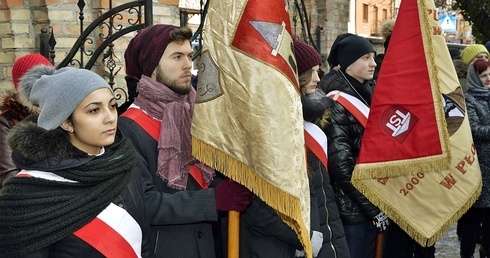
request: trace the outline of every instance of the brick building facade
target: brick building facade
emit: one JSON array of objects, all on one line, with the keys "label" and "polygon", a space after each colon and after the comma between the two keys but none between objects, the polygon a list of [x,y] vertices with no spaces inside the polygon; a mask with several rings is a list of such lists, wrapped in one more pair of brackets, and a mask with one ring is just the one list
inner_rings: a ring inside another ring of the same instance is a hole
[{"label": "brick building facade", "polygon": [[[16,58],[29,53],[40,52],[40,40],[41,30],[52,28],[56,41],[54,62],[56,66],[64,59],[76,41],[81,32],[80,28],[87,26],[109,8],[132,1],[129,0],[103,0],[83,1],[87,4],[83,9],[83,19],[82,21],[78,0],[0,0],[0,92],[13,87],[11,81],[11,73],[12,65]],[[310,23],[310,30],[312,34],[314,43],[320,47],[320,53],[325,61],[332,43],[337,35],[348,31],[349,13],[349,0],[304,0],[305,6]],[[181,6],[196,0],[153,0],[153,24],[163,23],[179,25],[182,8],[179,8],[179,1]],[[130,39],[134,36],[134,32],[114,41],[115,48],[114,52],[116,63],[120,68],[115,79],[116,85],[124,85],[124,51]],[[88,52],[96,48],[100,43],[100,35],[107,34],[107,27],[102,26],[95,30],[90,37],[94,41],[83,44]],[[293,21],[293,34],[300,35],[302,31],[294,0],[289,0],[292,20],[297,19],[296,25]],[[104,64],[94,64],[93,70],[100,74],[104,73]],[[138,19],[130,16],[133,14],[125,13],[120,17],[121,23],[127,22],[127,19]],[[77,53],[74,58],[78,60],[88,58]],[[373,44],[381,45],[381,41]],[[328,70],[325,64],[323,70]],[[70,64],[70,66],[77,66],[77,64]],[[115,18],[116,25],[119,19]]]},{"label": "brick building facade", "polygon": [[[116,6],[132,1],[128,0],[103,0],[83,1],[87,4],[83,9],[83,24],[81,25],[80,9],[77,0],[0,0],[0,92],[12,88],[11,77],[12,63],[19,57],[29,53],[40,53],[40,40],[41,30],[51,28],[56,41],[54,62],[56,66],[63,60],[81,33],[81,26],[86,27],[102,13],[109,9],[110,5]],[[153,0],[153,24],[162,23],[179,25],[179,0]],[[135,33],[131,33],[113,42],[116,47],[114,52],[116,60],[124,61],[124,50]],[[87,41],[84,45],[88,52],[96,48],[100,43],[100,34],[107,34],[108,26],[102,26],[94,30],[90,37],[93,41]],[[114,18],[116,26],[118,22],[127,23],[127,19],[137,19],[135,14],[123,13],[121,17]],[[120,62],[121,69],[116,79],[116,84],[124,84],[124,68]],[[103,68],[96,64],[93,69],[101,74]],[[81,56],[78,52],[73,59],[80,60]],[[84,55],[83,59],[89,59]]]}]

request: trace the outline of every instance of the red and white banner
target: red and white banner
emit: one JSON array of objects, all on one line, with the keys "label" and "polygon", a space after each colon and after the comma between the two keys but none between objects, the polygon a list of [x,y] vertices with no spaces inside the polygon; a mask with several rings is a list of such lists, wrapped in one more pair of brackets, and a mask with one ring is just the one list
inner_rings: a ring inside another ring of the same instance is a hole
[{"label": "red and white banner", "polygon": [[416,0],[412,1],[402,1],[387,52],[384,58],[371,104],[369,116],[363,137],[359,157],[351,181],[365,196],[382,210],[413,238],[422,245],[431,245],[455,223],[477,199],[481,190],[481,175],[479,165],[470,130],[463,93],[450,57],[438,18],[437,12],[433,0]]}]

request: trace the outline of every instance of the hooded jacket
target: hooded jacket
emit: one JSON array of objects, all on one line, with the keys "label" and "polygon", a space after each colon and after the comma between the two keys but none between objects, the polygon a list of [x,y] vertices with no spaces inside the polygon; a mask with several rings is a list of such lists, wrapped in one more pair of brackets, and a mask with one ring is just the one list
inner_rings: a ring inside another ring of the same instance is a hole
[{"label": "hooded jacket", "polygon": [[19,101],[18,97],[18,93],[14,91],[6,91],[1,100],[0,107],[0,190],[5,180],[15,175],[18,171],[17,167],[16,167],[11,158],[11,151],[7,143],[7,136],[11,128],[17,123],[25,118],[32,113],[31,109],[25,106]]},{"label": "hooded jacket", "polygon": [[468,117],[471,126],[471,130],[477,153],[482,176],[483,187],[480,196],[474,205],[474,207],[483,208],[490,208],[490,89],[486,88],[483,86],[479,77],[472,64],[470,64],[467,75],[468,81],[468,89],[465,93],[465,98]]},{"label": "hooded jacket", "polygon": [[[47,131],[39,127],[31,121],[22,121],[13,128],[9,137],[9,143],[12,148],[13,158],[17,166],[23,170],[30,171],[30,170],[47,172],[51,172],[62,177],[64,169],[77,168],[98,157],[90,156],[75,147],[69,142],[65,132],[59,128]],[[149,242],[150,230],[145,211],[143,185],[134,165],[129,173],[129,180],[126,186],[121,186],[122,190],[112,203],[126,210],[139,225],[143,235],[141,250],[141,257],[152,257],[151,247]],[[72,233],[65,235],[62,239],[22,257],[100,257],[104,257],[100,252]],[[106,147],[103,155],[109,156],[126,141],[118,132],[115,143]],[[8,180],[1,194],[16,195],[15,188],[20,185],[21,181]],[[131,143],[124,144],[132,149]],[[78,202],[75,198],[72,202]],[[86,218],[90,221],[94,218]],[[45,198],[51,197],[46,194]]]}]

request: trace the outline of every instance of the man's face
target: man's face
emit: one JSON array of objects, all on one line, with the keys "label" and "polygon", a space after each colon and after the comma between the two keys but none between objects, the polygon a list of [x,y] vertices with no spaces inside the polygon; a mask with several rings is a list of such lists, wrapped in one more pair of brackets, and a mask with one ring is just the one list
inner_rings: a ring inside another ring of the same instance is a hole
[{"label": "man's face", "polygon": [[191,72],[192,64],[192,57],[193,51],[189,41],[187,40],[179,43],[177,42],[172,42],[168,44],[156,68],[151,77],[153,79],[165,85],[173,91],[179,94],[184,95],[189,93],[192,87],[191,82],[192,76]]}]

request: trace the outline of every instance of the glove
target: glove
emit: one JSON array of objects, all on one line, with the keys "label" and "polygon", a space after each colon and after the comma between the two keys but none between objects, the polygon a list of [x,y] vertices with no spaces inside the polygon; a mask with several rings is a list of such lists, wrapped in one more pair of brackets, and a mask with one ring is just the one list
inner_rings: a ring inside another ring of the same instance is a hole
[{"label": "glove", "polygon": [[232,210],[240,212],[245,210],[252,201],[253,194],[244,186],[233,181],[228,179],[225,179],[218,184],[215,188],[215,195],[216,209],[220,211],[228,211]]},{"label": "glove", "polygon": [[323,243],[323,234],[320,232],[316,231],[312,231],[312,235],[311,240],[312,251],[313,257],[317,257],[322,247]]},{"label": "glove", "polygon": [[299,251],[301,250],[296,250],[295,253],[295,257],[305,257],[305,254],[303,250]]},{"label": "glove", "polygon": [[384,212],[380,212],[379,214],[375,216],[373,222],[378,232],[382,232],[386,230],[387,230],[389,224],[389,220],[385,213]]}]

